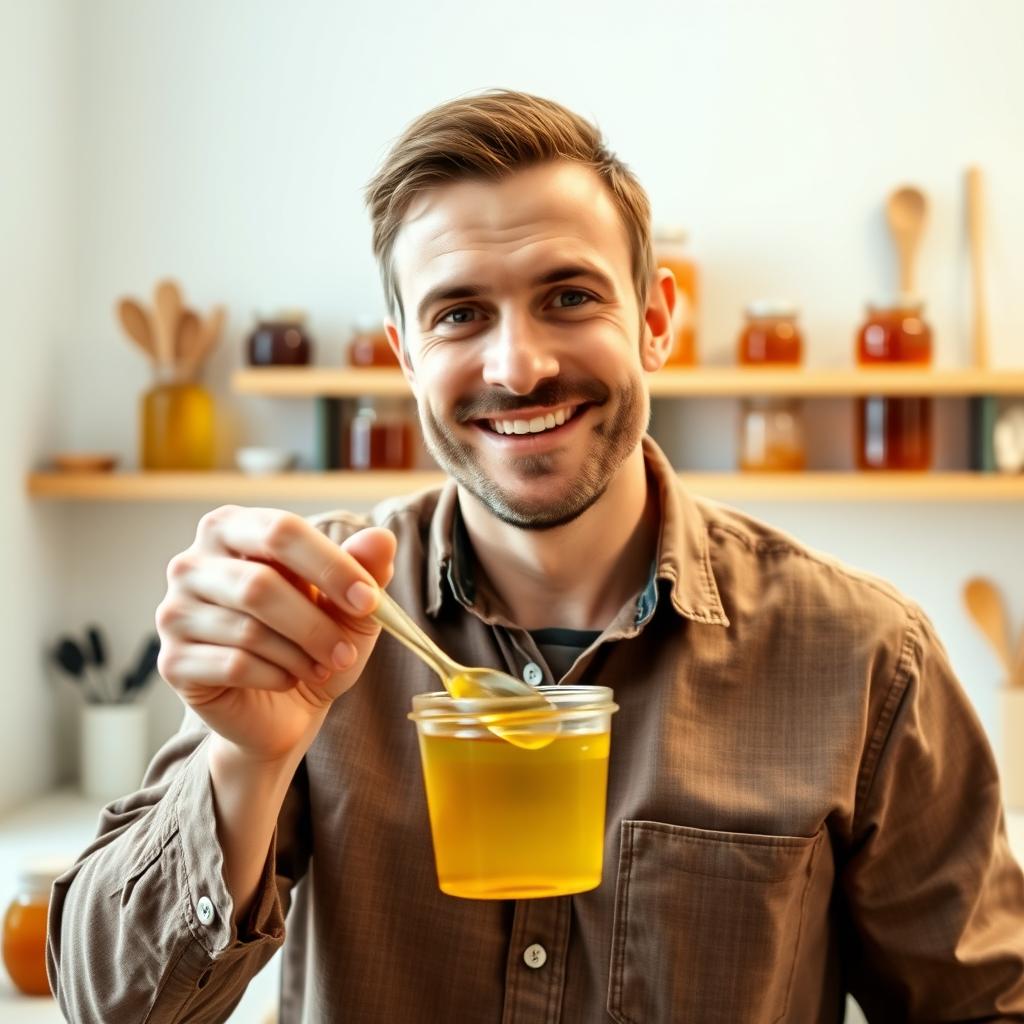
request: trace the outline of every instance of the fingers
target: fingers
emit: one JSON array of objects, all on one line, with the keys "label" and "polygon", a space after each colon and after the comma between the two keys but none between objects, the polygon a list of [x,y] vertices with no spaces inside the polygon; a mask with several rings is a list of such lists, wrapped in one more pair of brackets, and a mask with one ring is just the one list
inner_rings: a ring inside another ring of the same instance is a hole
[{"label": "fingers", "polygon": [[[187,643],[161,649],[157,666],[161,676],[177,690],[197,688],[197,693],[208,692],[212,700],[224,687],[232,687],[282,692],[292,689],[295,681],[286,671],[241,648],[206,644]],[[203,703],[192,696],[189,703]]]},{"label": "fingers", "polygon": [[[314,583],[339,610],[361,618],[373,607],[379,576],[389,579],[394,540],[387,540],[388,531],[378,528],[360,532],[340,547],[300,516],[280,510],[224,506],[206,514],[200,522],[196,543],[204,551],[266,560],[279,564],[302,579]],[[374,572],[360,561],[364,557],[371,563]],[[370,536],[356,540],[364,532]],[[352,586],[361,582],[366,587]]]}]

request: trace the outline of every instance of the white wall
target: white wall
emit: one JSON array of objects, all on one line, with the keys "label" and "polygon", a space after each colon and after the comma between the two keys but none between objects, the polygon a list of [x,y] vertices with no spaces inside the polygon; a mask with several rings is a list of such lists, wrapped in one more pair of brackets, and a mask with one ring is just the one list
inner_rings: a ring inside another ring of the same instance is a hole
[{"label": "white wall", "polygon": [[[62,444],[119,451],[128,465],[135,463],[137,398],[148,382],[142,360],[115,329],[111,305],[122,293],[146,294],[159,276],[173,272],[200,306],[224,300],[231,311],[227,340],[207,379],[220,393],[235,436],[313,451],[312,405],[233,398],[226,387],[254,311],[285,304],[307,307],[324,363],[338,360],[347,321],[381,306],[360,190],[390,142],[409,120],[437,101],[488,86],[511,86],[550,95],[595,119],[648,187],[659,219],[690,224],[703,275],[702,351],[707,362],[729,363],[743,303],[753,297],[783,294],[801,303],[812,365],[847,365],[865,299],[890,290],[895,264],[883,231],[882,202],[889,188],[908,180],[926,189],[933,205],[920,272],[940,364],[959,365],[968,355],[962,175],[967,163],[980,162],[989,175],[994,352],[997,366],[1024,363],[1024,261],[1016,258],[1024,231],[1024,149],[1019,112],[1024,108],[1024,7],[1018,0],[822,3],[679,2],[632,4],[548,2],[354,5],[312,0],[303,3],[93,0],[82,6],[73,91],[79,94],[78,202],[69,220],[50,215],[77,243],[73,332],[62,336],[59,363],[66,415],[46,422]],[[1019,622],[1024,613],[1019,505],[770,505],[750,509],[859,565],[878,570],[923,601],[990,728],[997,668],[960,613],[957,588],[974,571],[988,571],[1008,590]],[[97,618],[109,626],[121,658],[151,625],[167,559],[190,539],[201,506],[112,505],[68,510],[69,540],[58,582],[68,623]],[[721,402],[698,417],[691,402],[662,423],[693,464],[730,465],[733,410]],[[177,720],[173,697],[154,694],[154,744]],[[37,644],[40,626],[22,621],[16,635]],[[29,442],[39,455],[49,447],[38,434]],[[47,117],[68,104],[53,96]]]},{"label": "white wall", "polygon": [[0,306],[3,322],[3,367],[0,373],[0,617],[0,651],[4,652],[0,681],[0,812],[46,789],[53,783],[55,738],[53,691],[40,664],[39,639],[61,627],[62,588],[74,582],[64,573],[59,554],[66,519],[61,509],[34,505],[24,494],[23,477],[39,453],[54,446],[63,409],[60,364],[65,348],[70,347],[75,291],[73,248],[76,220],[73,202],[73,106],[77,91],[73,29],[76,6],[69,0],[0,0],[0,181]]}]

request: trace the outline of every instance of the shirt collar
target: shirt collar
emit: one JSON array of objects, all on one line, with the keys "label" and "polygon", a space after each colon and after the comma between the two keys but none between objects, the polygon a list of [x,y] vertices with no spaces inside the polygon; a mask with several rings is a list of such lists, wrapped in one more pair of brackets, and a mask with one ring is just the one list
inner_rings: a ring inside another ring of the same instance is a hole
[{"label": "shirt collar", "polygon": [[[637,620],[649,618],[657,601],[657,580],[668,582],[672,606],[679,615],[696,622],[724,626],[730,625],[722,604],[711,562],[706,522],[698,505],[682,486],[675,471],[657,444],[648,436],[643,439],[643,452],[649,478],[658,486],[660,514],[659,543],[651,578],[639,598]],[[467,608],[473,605],[475,595],[468,537],[459,509],[457,484],[450,478],[441,489],[431,524],[428,546],[427,613],[436,617],[447,592]]]}]

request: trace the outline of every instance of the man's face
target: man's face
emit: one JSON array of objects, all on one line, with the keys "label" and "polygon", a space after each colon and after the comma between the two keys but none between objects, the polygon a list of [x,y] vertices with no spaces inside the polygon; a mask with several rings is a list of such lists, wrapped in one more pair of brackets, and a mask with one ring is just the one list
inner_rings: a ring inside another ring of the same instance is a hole
[{"label": "man's face", "polygon": [[[598,499],[645,431],[650,409],[641,359],[641,318],[631,274],[631,254],[625,227],[608,191],[594,171],[577,164],[558,162],[527,169],[499,182],[466,181],[431,189],[411,205],[395,242],[394,262],[406,318],[403,359],[416,394],[426,444],[439,465],[502,520],[525,529],[549,528],[575,519]],[[388,324],[393,346],[399,346],[398,329]]]}]

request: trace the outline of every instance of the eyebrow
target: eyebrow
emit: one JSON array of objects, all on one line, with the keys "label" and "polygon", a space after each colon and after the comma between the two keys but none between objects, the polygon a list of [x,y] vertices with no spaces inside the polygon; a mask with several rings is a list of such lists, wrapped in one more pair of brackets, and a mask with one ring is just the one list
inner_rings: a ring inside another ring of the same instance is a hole
[{"label": "eyebrow", "polygon": [[[570,279],[587,278],[596,282],[607,291],[614,292],[614,285],[610,278],[596,268],[586,264],[564,264],[546,271],[531,282],[532,287],[554,284]],[[421,323],[428,309],[440,302],[481,297],[490,293],[490,289],[474,283],[445,284],[436,287],[427,293],[417,307],[417,318]]]}]

